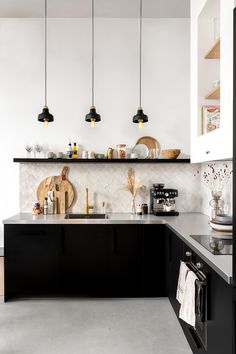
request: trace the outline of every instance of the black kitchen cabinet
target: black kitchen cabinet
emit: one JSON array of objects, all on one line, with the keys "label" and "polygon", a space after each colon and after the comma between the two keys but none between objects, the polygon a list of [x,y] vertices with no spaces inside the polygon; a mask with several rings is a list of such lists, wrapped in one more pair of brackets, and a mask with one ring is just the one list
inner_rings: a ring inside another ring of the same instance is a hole
[{"label": "black kitchen cabinet", "polygon": [[142,268],[143,276],[142,283],[143,287],[142,291],[142,295],[146,297],[159,297],[166,296],[166,256],[165,252],[166,246],[166,237],[165,233],[166,225],[143,225],[142,230],[143,228],[142,260],[143,265]]},{"label": "black kitchen cabinet", "polygon": [[59,273],[61,277],[61,281],[62,285],[61,292],[85,296],[104,296],[110,294],[110,256],[112,245],[113,228],[109,225],[63,225],[63,253],[60,259],[60,266]]},{"label": "black kitchen cabinet", "polygon": [[178,280],[180,261],[183,260],[184,253],[184,244],[174,232],[168,227],[166,229],[166,241],[167,245],[166,250],[166,272],[167,290],[167,294],[174,310],[177,316],[179,311],[179,304],[176,298],[176,293]]},{"label": "black kitchen cabinet", "polygon": [[191,256],[187,258],[195,264],[200,263],[202,267],[201,270],[207,278],[207,312],[206,333],[204,330],[207,340],[206,350],[199,337],[194,329],[183,321],[179,320],[186,337],[194,354],[221,354],[225,353],[229,354],[233,353],[233,329],[232,331],[233,313],[232,287],[225,281],[188,246],[178,237],[178,235],[167,227],[166,232],[166,237],[167,245],[166,249],[167,253],[166,257],[167,277],[167,294],[177,317],[178,317],[180,305],[176,299],[176,292],[178,279],[180,260],[186,258],[186,254]]},{"label": "black kitchen cabinet", "polygon": [[112,243],[110,257],[110,282],[112,295],[117,296],[140,296],[142,292],[142,226],[136,225],[113,225],[112,230]]},{"label": "black kitchen cabinet", "polygon": [[57,225],[4,225],[4,243],[5,289],[5,295],[6,301],[10,296],[21,295],[30,295],[35,294],[37,295],[57,292],[60,286],[60,281],[58,271],[60,257],[62,253],[63,242],[62,233],[62,227]]},{"label": "black kitchen cabinet", "polygon": [[166,296],[165,275],[165,225],[156,225],[120,224],[114,225],[90,224],[83,225],[32,225],[5,225],[5,279],[6,299],[14,296],[31,295],[65,295],[88,296]]},{"label": "black kitchen cabinet", "polygon": [[207,353],[211,354],[220,353],[233,353],[232,349],[233,347],[233,330],[232,332],[233,313],[232,288],[211,268],[198,257],[198,261],[200,261],[203,265],[204,272],[207,277],[208,298],[207,325],[207,338],[208,342]]}]

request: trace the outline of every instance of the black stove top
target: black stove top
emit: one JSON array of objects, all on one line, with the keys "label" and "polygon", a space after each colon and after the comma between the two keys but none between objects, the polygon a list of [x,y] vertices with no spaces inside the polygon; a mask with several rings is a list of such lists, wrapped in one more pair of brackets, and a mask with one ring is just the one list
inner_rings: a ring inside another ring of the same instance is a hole
[{"label": "black stove top", "polygon": [[231,234],[227,235],[221,235],[217,236],[209,235],[190,235],[190,236],[210,252],[215,255],[232,255],[232,247],[233,243],[232,236]]}]

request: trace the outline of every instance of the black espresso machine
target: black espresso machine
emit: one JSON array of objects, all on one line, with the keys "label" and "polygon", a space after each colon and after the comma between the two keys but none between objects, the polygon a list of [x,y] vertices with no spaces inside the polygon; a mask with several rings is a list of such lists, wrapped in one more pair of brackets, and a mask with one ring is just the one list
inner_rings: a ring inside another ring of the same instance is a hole
[{"label": "black espresso machine", "polygon": [[178,190],[176,189],[168,189],[164,188],[165,185],[161,183],[157,183],[159,184],[153,184],[153,188],[151,188],[150,193],[150,212],[155,215],[162,216],[176,216],[180,214],[176,210],[175,198],[178,197]]}]

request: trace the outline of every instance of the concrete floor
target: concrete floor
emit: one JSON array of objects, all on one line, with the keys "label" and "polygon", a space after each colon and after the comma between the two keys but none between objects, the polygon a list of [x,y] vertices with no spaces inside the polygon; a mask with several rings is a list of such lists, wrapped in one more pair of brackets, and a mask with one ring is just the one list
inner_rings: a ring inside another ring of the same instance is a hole
[{"label": "concrete floor", "polygon": [[136,354],[192,354],[180,327],[167,298],[161,299],[39,299],[30,299],[13,301],[0,305],[0,354],[6,354]]}]

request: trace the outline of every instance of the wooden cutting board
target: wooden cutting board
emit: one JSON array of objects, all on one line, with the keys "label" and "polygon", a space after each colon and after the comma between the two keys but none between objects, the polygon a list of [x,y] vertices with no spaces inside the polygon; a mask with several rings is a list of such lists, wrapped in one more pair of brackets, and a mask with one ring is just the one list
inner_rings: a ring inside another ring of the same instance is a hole
[{"label": "wooden cutting board", "polygon": [[139,138],[137,142],[135,143],[138,144],[144,144],[150,149],[155,149],[155,148],[160,150],[161,148],[161,144],[160,146],[159,140],[158,142],[155,138],[148,136],[144,136],[140,138]]},{"label": "wooden cutting board", "polygon": [[47,195],[49,190],[54,192],[54,198],[56,198],[56,205],[57,213],[65,213],[66,210],[71,207],[74,200],[74,190],[72,184],[67,180],[66,175],[68,171],[68,167],[64,166],[60,175],[61,176],[51,176],[44,179],[39,185],[37,191],[37,198],[41,206],[43,206],[44,199]]}]

